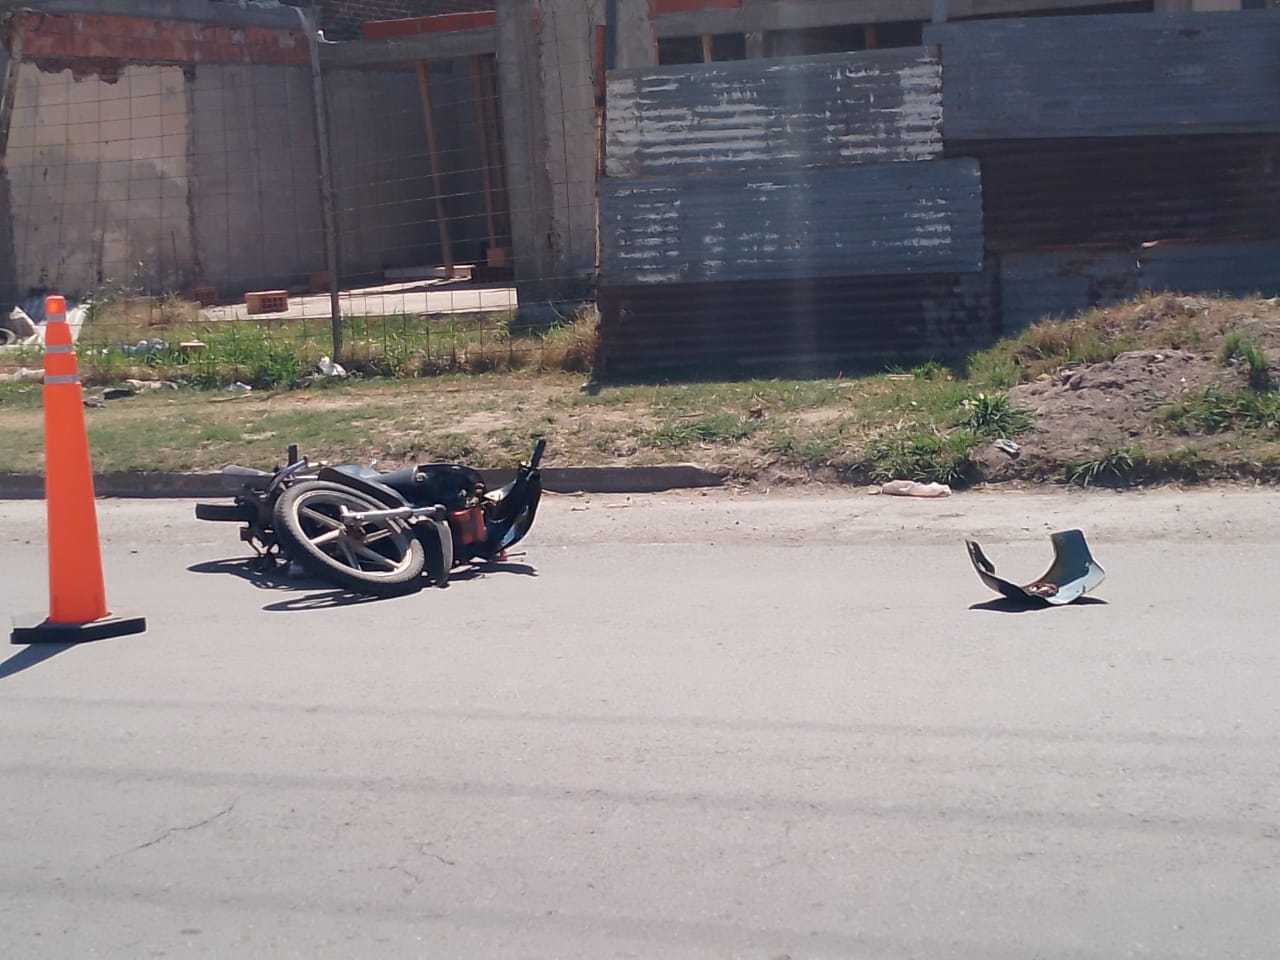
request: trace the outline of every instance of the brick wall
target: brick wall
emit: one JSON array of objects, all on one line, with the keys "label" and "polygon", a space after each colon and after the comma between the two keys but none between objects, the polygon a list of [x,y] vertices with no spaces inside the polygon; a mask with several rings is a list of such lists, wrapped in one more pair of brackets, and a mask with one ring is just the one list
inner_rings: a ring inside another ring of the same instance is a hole
[{"label": "brick wall", "polygon": [[429,16],[438,14],[484,10],[491,11],[496,9],[496,0],[318,0],[321,22],[326,38],[330,40],[342,40],[357,39],[360,35],[361,24],[367,21]]},{"label": "brick wall", "polygon": [[304,65],[310,63],[306,38],[301,32],[253,26],[238,27],[144,17],[83,13],[54,14],[20,11],[15,14],[14,25],[23,32],[23,57],[54,66],[78,60],[95,61],[103,74],[117,72],[124,63],[234,63]]}]

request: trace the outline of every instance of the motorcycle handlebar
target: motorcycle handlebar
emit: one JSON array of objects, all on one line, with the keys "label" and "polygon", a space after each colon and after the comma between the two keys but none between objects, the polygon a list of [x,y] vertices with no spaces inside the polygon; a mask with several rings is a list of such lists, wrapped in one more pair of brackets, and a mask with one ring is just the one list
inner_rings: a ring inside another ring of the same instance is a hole
[{"label": "motorcycle handlebar", "polygon": [[546,447],[546,438],[540,438],[536,443],[531,457],[529,463],[530,469],[537,469]]}]

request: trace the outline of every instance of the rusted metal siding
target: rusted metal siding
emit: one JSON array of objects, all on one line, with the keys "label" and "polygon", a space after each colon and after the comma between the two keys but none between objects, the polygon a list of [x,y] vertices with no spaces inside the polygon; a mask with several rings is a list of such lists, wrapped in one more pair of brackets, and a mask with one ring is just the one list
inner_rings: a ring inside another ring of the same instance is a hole
[{"label": "rusted metal siding", "polygon": [[1240,238],[1280,238],[1280,135],[1267,134],[1073,140],[948,142],[947,156],[975,158],[981,162],[987,251],[998,252],[1082,245],[1138,244],[1153,241]]},{"label": "rusted metal siding", "polygon": [[855,163],[930,159],[941,152],[942,93],[940,64],[925,48],[815,56],[635,69],[610,73],[607,83],[607,174],[611,176],[723,173],[748,169],[801,168]]},{"label": "rusted metal siding", "polygon": [[[1150,290],[1280,296],[1280,16],[1273,12],[1120,15],[949,24],[931,29],[926,40],[942,43],[944,152],[919,163],[888,162],[902,130],[879,136],[882,156],[833,157],[814,116],[827,108],[801,84],[765,98],[768,124],[751,128],[733,111],[711,114],[722,127],[692,119],[695,110],[730,103],[730,93],[766,89],[773,60],[639,71],[613,77],[610,104],[628,125],[610,129],[611,171],[630,176],[603,179],[601,187],[601,333],[605,372],[621,376],[664,368],[844,366],[893,358],[962,354],[1049,314],[1068,315]],[[785,133],[789,110],[803,107],[798,146]],[[701,85],[695,79],[732,68],[744,78]],[[644,90],[666,73],[670,89]]]},{"label": "rusted metal siding", "polygon": [[1130,298],[1142,291],[1167,291],[1245,296],[1257,293],[1267,297],[1280,295],[1280,242],[1239,242],[1184,244],[1159,244],[1138,249],[1068,249],[1005,254],[998,259],[1002,312],[1002,333],[1012,333],[1047,316],[1068,317],[1087,307],[1101,306]]},{"label": "rusted metal siding", "polygon": [[1148,14],[1016,19],[928,26],[924,40],[941,48],[945,89],[944,135],[949,140],[1163,135],[1181,133],[1280,132],[1280,14],[1264,10],[1171,15]]},{"label": "rusted metal siding", "polygon": [[995,271],[977,273],[887,278],[792,279],[787,281],[602,288],[599,293],[603,373],[614,378],[657,370],[803,367],[852,370],[897,358],[959,355],[995,338]]},{"label": "rusted metal siding", "polygon": [[980,176],[977,161],[964,159],[914,164],[878,164],[816,170],[601,181],[601,283],[609,286],[779,279],[789,277],[838,277],[977,271],[983,258]]}]

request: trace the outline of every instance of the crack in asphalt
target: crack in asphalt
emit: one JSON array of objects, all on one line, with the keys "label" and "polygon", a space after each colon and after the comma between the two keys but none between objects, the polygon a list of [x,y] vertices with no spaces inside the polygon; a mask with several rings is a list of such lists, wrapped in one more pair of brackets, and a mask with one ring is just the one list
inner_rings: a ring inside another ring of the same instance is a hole
[{"label": "crack in asphalt", "polygon": [[238,802],[240,797],[236,797],[224,808],[201,820],[191,824],[171,827],[150,840],[121,852],[108,856],[97,867],[156,845],[175,834],[189,832],[201,828],[210,824],[231,812]]}]

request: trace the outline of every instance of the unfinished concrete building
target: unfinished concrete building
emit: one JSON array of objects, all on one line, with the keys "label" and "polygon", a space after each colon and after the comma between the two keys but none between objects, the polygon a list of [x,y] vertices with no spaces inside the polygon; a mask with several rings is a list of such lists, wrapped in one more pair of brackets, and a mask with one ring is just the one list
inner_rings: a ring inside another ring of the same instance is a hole
[{"label": "unfinished concrete building", "polygon": [[53,285],[72,294],[121,278],[154,290],[214,287],[224,298],[256,286],[307,286],[332,270],[345,288],[416,268],[475,265],[477,276],[514,284],[521,304],[599,299],[605,364],[616,369],[727,361],[741,363],[959,351],[1036,318],[1156,287],[1274,291],[1280,250],[1280,84],[1271,68],[1280,12],[1261,0],[493,0],[324,0],[319,24],[288,7],[262,8],[199,0],[44,0],[37,11],[7,15],[0,134],[6,142],[0,272],[15,297]]}]

